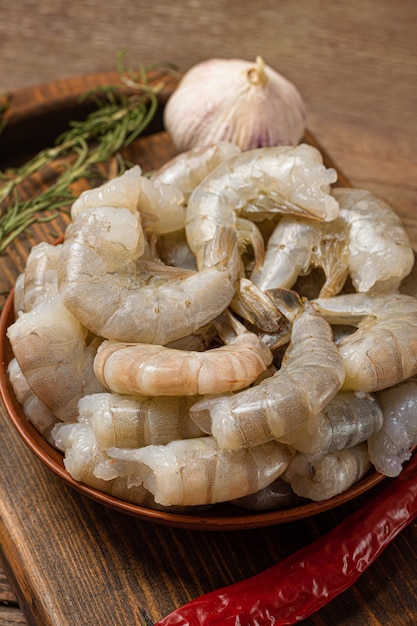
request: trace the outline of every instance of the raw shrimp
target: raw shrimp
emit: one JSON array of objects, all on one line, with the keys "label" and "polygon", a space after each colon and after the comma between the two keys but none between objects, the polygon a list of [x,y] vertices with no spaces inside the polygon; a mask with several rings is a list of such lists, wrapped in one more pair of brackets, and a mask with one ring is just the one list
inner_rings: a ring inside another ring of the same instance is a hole
[{"label": "raw shrimp", "polygon": [[292,216],[284,216],[278,223],[267,241],[265,256],[262,266],[251,273],[250,278],[260,289],[264,290],[276,288],[292,288],[299,275],[307,273],[310,268],[313,249],[319,230],[313,222],[296,218]]},{"label": "raw shrimp", "polygon": [[127,476],[129,485],[142,484],[153,494],[156,502],[166,506],[178,505],[182,506],[211,504],[226,501],[258,491],[272,482],[286,469],[294,453],[291,448],[277,442],[270,442],[255,448],[232,451],[220,449],[214,439],[207,437],[169,442],[166,446],[148,446],[133,450],[129,449],[109,448],[108,453],[114,462],[96,469],[96,476],[107,477]]},{"label": "raw shrimp", "polygon": [[383,422],[383,415],[380,405],[373,395],[362,392],[340,391],[320,412],[280,439],[284,443],[291,445],[297,450],[308,455],[313,459],[335,451],[354,446],[365,441],[379,431]]},{"label": "raw shrimp", "polygon": [[356,446],[328,454],[315,460],[299,452],[290,463],[282,478],[287,480],[296,494],[314,501],[323,501],[343,492],[364,477],[371,467],[368,451],[366,443],[361,443]]},{"label": "raw shrimp", "polygon": [[257,445],[273,439],[278,439],[324,408],[340,389],[344,380],[344,372],[342,359],[332,339],[331,327],[313,308],[308,301],[301,302],[295,292],[281,292],[279,305],[277,293],[274,299],[283,311],[287,306],[286,316],[293,316],[291,342],[285,353],[281,367],[273,376],[264,380],[258,385],[234,394],[202,399],[191,408],[191,417],[202,430],[211,434],[222,448],[235,449]]},{"label": "raw shrimp", "polygon": [[16,318],[20,312],[25,310],[25,296],[24,292],[25,272],[21,272],[17,277],[15,283],[13,295],[13,310]]},{"label": "raw shrimp", "polygon": [[313,306],[332,324],[347,324],[357,326],[357,330],[351,334],[343,337],[338,344],[338,349],[343,361],[346,375],[343,389],[358,390],[372,392],[390,387],[412,376],[417,374],[417,298],[401,294],[371,295],[356,293],[326,298],[320,298],[312,301]]},{"label": "raw shrimp", "polygon": [[365,190],[341,188],[331,191],[340,206],[339,216],[331,222],[319,223],[289,216],[283,217],[268,240],[263,267],[251,273],[251,279],[263,290],[279,287],[292,287],[300,274],[305,274],[315,267],[322,268],[326,278],[319,297],[330,297],[339,293],[350,274],[353,286],[358,292],[378,292],[398,289],[402,279],[410,273],[414,262],[414,254],[405,229],[400,219],[387,203]]},{"label": "raw shrimp", "polygon": [[149,273],[149,259],[141,259],[145,244],[139,214],[120,208],[100,207],[83,211],[67,229],[60,257],[59,286],[61,296],[66,307],[88,328],[97,335],[118,341],[166,344],[193,333],[216,317],[227,307],[235,292],[234,278],[240,265],[240,261],[235,233],[229,228],[218,229],[214,238],[206,246],[208,268],[200,272],[192,272],[154,263]]},{"label": "raw shrimp", "polygon": [[39,297],[43,297],[47,290],[51,290],[56,293],[58,282],[58,261],[60,252],[62,245],[54,245],[44,242],[42,242],[32,247],[27,259],[24,273],[23,296],[23,304],[20,308],[24,311],[29,311],[34,305]]},{"label": "raw shrimp", "polygon": [[50,434],[52,428],[59,420],[33,392],[26,380],[16,359],[14,357],[10,362],[8,368],[9,379],[17,399],[22,408],[24,413],[27,418],[33,425],[45,438],[49,443],[53,443]]},{"label": "raw shrimp", "polygon": [[141,219],[144,229],[148,233],[155,233],[161,235],[177,231],[184,228],[185,220],[185,201],[183,193],[178,187],[160,182],[153,182],[142,175],[140,187],[141,188],[138,206],[141,215]]},{"label": "raw shrimp", "polygon": [[184,195],[178,187],[162,183],[154,184],[147,177],[143,175],[140,167],[135,165],[119,176],[115,177],[96,188],[85,190],[73,203],[71,209],[71,217],[74,222],[79,214],[91,208],[104,207],[123,208],[134,214],[139,210],[142,215],[143,223],[147,230],[159,233],[171,232],[184,228],[185,216]]},{"label": "raw shrimp", "polygon": [[364,292],[380,292],[398,289],[403,278],[410,273],[414,263],[414,254],[406,231],[399,217],[386,202],[366,190],[345,188],[333,189],[333,195],[339,203],[341,216],[347,225],[349,233],[349,272],[353,284],[357,291]]},{"label": "raw shrimp", "polygon": [[[15,322],[8,328],[7,332],[20,373],[14,368],[15,382],[20,381],[20,392],[25,394],[22,400],[26,413],[34,424],[35,419],[41,432],[45,432],[52,419],[47,413],[53,414],[55,420],[72,421],[76,418],[78,399],[88,392],[102,391],[103,388],[94,375],[93,364],[94,356],[101,339],[92,336],[64,306],[60,299],[58,291],[58,263],[61,247],[45,243],[40,243],[32,248],[28,258],[23,278],[20,309]],[[23,379],[32,391],[22,391]],[[44,407],[45,417],[41,416]]]},{"label": "raw shrimp", "polygon": [[[180,188],[184,195],[184,204],[187,204],[191,194],[194,190],[217,166],[231,158],[239,155],[241,151],[236,145],[226,142],[221,142],[216,144],[195,148],[180,154],[172,159],[153,174],[150,179],[154,184],[163,183],[170,184]],[[263,257],[264,247],[264,242],[257,228],[250,222],[237,218],[239,229],[239,238],[242,243],[248,243],[252,245],[256,259]],[[186,258],[187,263],[186,267],[192,267],[188,254]],[[167,234],[173,235],[171,228]],[[195,256],[192,257],[195,265]]]},{"label": "raw shrimp", "polygon": [[302,144],[296,147],[282,147],[263,148],[244,152],[220,165],[197,186],[189,199],[186,216],[186,233],[188,242],[196,257],[198,269],[204,267],[203,251],[205,243],[210,240],[219,225],[231,226],[238,231],[238,219],[247,218],[259,221],[267,217],[288,213],[320,220],[333,220],[338,214],[338,203],[330,194],[330,184],[336,181],[337,175],[335,170],[324,167],[320,152],[315,148],[306,144]]},{"label": "raw shrimp", "polygon": [[90,336],[88,332],[64,306],[58,294],[47,293],[44,297],[40,297],[30,311],[20,314],[16,321],[8,328],[7,333],[15,357],[29,385],[33,391],[57,418],[63,421],[74,421],[78,414],[77,404],[79,399],[87,393],[105,391],[94,375],[93,362],[96,351],[101,339]]},{"label": "raw shrimp", "polygon": [[162,507],[155,503],[154,498],[143,485],[136,485],[128,486],[126,478],[122,477],[117,477],[111,480],[104,480],[96,477],[94,470],[99,464],[109,460],[108,454],[98,446],[93,432],[87,424],[77,423],[55,425],[52,431],[55,446],[64,453],[64,464],[65,468],[73,479],[114,497],[147,508],[161,510]]},{"label": "raw shrimp", "polygon": [[400,384],[379,392],[376,394],[380,403],[384,417],[382,428],[375,434],[368,439],[368,449],[372,463],[379,472],[390,477],[394,477],[401,473],[403,463],[411,458],[411,448],[417,444],[417,381],[415,377]]},{"label": "raw shrimp", "polygon": [[252,271],[250,278],[260,289],[265,290],[276,288],[292,288],[299,277],[308,274],[313,268],[321,268],[324,273],[324,283],[320,287],[320,293],[323,297],[333,295],[341,290],[345,283],[349,273],[349,259],[346,235],[343,230],[343,219],[340,212],[339,216],[330,222],[320,223],[287,216],[282,218],[268,240],[263,266]]},{"label": "raw shrimp", "polygon": [[71,217],[74,222],[80,213],[91,208],[101,206],[119,208],[125,208],[133,214],[137,211],[139,201],[141,177],[142,172],[140,167],[137,165],[125,171],[122,175],[115,177],[101,185],[95,188],[83,191],[77,199],[73,203],[71,207]]},{"label": "raw shrimp", "polygon": [[239,147],[229,142],[221,142],[197,147],[181,153],[173,158],[153,173],[150,178],[151,182],[169,184],[179,188],[183,192],[185,204],[187,203],[192,192],[198,184],[219,165],[228,159],[238,155],[241,151]]},{"label": "raw shrimp", "polygon": [[237,282],[235,295],[229,307],[245,320],[258,329],[267,333],[279,333],[285,325],[285,320],[279,310],[270,298],[251,281],[243,277]]},{"label": "raw shrimp", "polygon": [[231,143],[221,142],[216,144],[195,148],[180,154],[173,158],[152,174],[149,179],[142,180],[142,194],[139,200],[139,206],[145,230],[156,232],[161,235],[172,233],[185,227],[185,207],[194,188],[212,171],[220,164],[230,158],[240,153],[240,149]]},{"label": "raw shrimp", "polygon": [[262,340],[256,334],[249,331],[231,315],[226,312],[214,321],[226,345],[201,352],[178,350],[159,345],[137,343],[133,344],[104,341],[97,352],[94,364],[95,373],[98,380],[113,392],[124,394],[159,396],[190,396],[228,392],[247,387],[257,379],[268,367],[272,361],[272,353]]},{"label": "raw shrimp", "polygon": [[[195,259],[186,241],[184,229],[185,225],[185,208],[192,192],[199,183],[222,162],[240,153],[240,149],[233,144],[225,142],[191,149],[174,157],[157,170],[150,176],[149,181],[142,181],[143,193],[139,202],[143,225],[146,231],[157,232],[160,236],[158,243],[158,248],[164,247],[165,256],[169,245],[169,258],[160,257],[168,264],[195,269]],[[172,243],[175,236],[177,241],[175,258],[173,258],[173,248]],[[179,250],[178,246],[179,237],[184,235],[184,242]],[[180,191],[182,195],[175,200],[175,190]],[[170,203],[166,199],[171,192]],[[180,260],[177,254],[181,254]]]},{"label": "raw shrimp", "polygon": [[160,397],[156,398],[121,395],[112,393],[99,393],[84,396],[79,402],[79,412],[78,421],[89,424],[95,434],[98,445],[104,450],[110,447],[129,448],[137,448],[152,444],[165,444],[172,440],[198,437],[203,435],[202,431],[196,426],[189,416],[189,410],[192,404],[196,399],[192,397]]}]

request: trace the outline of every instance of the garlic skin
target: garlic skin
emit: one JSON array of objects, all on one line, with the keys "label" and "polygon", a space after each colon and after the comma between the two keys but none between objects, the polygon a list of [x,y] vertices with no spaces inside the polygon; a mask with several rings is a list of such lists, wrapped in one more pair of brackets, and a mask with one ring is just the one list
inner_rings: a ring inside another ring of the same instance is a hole
[{"label": "garlic skin", "polygon": [[300,93],[293,84],[266,64],[261,57],[257,57],[256,63],[235,59],[210,59],[197,64],[184,74],[177,88],[168,100],[164,113],[164,124],[176,148],[181,152],[192,148],[222,141],[233,143],[243,150],[282,145],[297,145],[303,137],[305,129],[305,105]]}]

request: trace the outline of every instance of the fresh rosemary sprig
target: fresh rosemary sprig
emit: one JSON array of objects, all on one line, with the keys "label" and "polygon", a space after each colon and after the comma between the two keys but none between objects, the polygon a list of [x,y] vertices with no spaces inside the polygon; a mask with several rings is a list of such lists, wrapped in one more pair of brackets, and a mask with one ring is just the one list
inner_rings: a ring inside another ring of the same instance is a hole
[{"label": "fresh rosemary sprig", "polygon": [[[42,150],[20,168],[6,170],[0,174],[0,203],[5,204],[0,214],[0,252],[4,251],[13,241],[35,222],[49,221],[55,217],[52,211],[62,210],[68,207],[74,199],[70,186],[81,178],[97,181],[98,173],[97,166],[114,156],[119,166],[118,174],[127,166],[119,151],[131,144],[147,127],[155,115],[158,105],[157,94],[163,86],[163,82],[151,85],[147,83],[147,73],[143,70],[137,75],[123,73],[122,79],[132,92],[127,95],[119,86],[104,86],[84,95],[84,99],[92,99],[97,108],[82,121],[74,121],[70,123],[70,129],[57,138],[55,146]],[[41,171],[54,161],[59,171],[55,181],[39,194],[27,200],[19,200],[17,190],[19,185],[33,174]],[[48,211],[48,216],[39,216],[43,211]]]}]

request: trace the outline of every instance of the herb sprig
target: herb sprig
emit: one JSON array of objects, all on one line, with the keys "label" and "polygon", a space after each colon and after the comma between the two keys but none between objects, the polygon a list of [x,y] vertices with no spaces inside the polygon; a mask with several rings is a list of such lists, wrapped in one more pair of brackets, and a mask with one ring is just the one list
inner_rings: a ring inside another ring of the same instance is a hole
[{"label": "herb sprig", "polygon": [[[85,94],[83,100],[89,99],[95,103],[96,109],[83,120],[70,122],[70,128],[57,138],[54,146],[41,151],[19,168],[10,168],[0,173],[0,202],[4,207],[0,213],[0,253],[4,251],[13,241],[33,224],[54,219],[57,211],[65,210],[75,200],[71,187],[77,180],[97,181],[100,175],[98,165],[106,162],[113,157],[117,167],[117,173],[122,173],[127,165],[120,151],[130,145],[145,129],[153,119],[158,107],[158,94],[165,84],[163,79],[157,83],[149,84],[147,76],[150,69],[142,69],[138,72],[126,71],[119,57],[118,68],[122,83],[129,88],[129,94],[125,93],[119,85],[107,85]],[[47,168],[51,163],[55,164],[59,172],[55,180],[46,189],[35,196],[25,200],[20,200],[17,191],[19,185],[30,176]],[[42,215],[47,210],[48,215]]]}]

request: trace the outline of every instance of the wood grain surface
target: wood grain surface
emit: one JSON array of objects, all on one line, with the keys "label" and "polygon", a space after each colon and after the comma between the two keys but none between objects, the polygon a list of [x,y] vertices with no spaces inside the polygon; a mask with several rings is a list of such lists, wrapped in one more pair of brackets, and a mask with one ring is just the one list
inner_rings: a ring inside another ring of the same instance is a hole
[{"label": "wood grain surface", "polygon": [[[389,201],[405,222],[413,245],[417,249],[417,120],[417,47],[415,35],[417,4],[414,0],[351,0],[345,3],[320,0],[233,2],[229,0],[143,3],[122,0],[22,1],[13,3],[0,0],[0,92],[6,100],[20,90],[61,79],[62,88],[72,77],[115,69],[116,52],[128,47],[131,65],[170,60],[183,71],[201,59],[218,56],[252,59],[258,54],[297,84],[307,104],[308,126],[355,186],[366,187]],[[151,624],[190,598],[260,571],[326,531],[365,500],[367,496],[318,517],[274,528],[234,532],[198,532],[158,527],[109,510],[69,490],[25,448],[1,408],[0,423],[0,552],[8,574],[0,570],[0,626],[23,623],[39,626]],[[417,623],[417,524],[410,525],[353,587],[303,623],[314,625],[411,626]],[[9,291],[31,245],[41,238],[54,236],[64,225],[59,223],[53,228],[34,228],[31,237],[20,240],[11,251],[14,265],[1,258],[0,292]],[[3,144],[0,161],[17,146]],[[40,102],[46,90],[36,87],[33,92]],[[33,130],[21,139],[23,148],[31,138]]]}]

